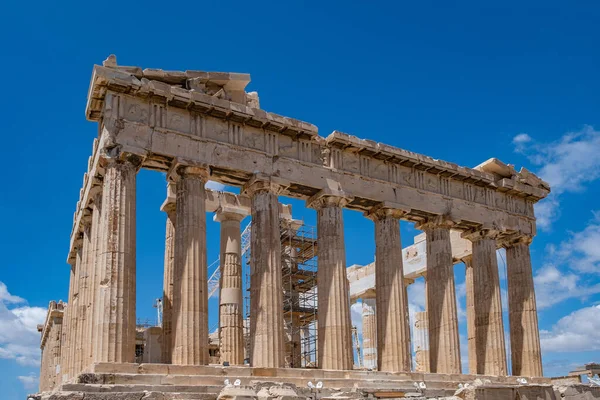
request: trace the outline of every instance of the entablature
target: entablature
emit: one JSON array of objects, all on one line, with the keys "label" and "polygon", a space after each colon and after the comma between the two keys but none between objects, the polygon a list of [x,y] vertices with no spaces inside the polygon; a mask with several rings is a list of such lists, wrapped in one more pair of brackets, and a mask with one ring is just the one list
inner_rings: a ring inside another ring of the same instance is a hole
[{"label": "entablature", "polygon": [[[315,125],[270,113],[252,107],[256,102],[237,99],[190,86],[188,80],[198,78],[200,71],[170,72],[109,65],[94,67],[86,112],[87,118],[100,122],[100,141],[95,144],[87,175],[81,195],[75,219],[74,234],[89,203],[89,187],[102,178],[102,163],[97,148],[110,147],[124,153],[134,153],[140,157],[144,168],[168,171],[174,163],[186,160],[208,166],[211,179],[228,185],[243,186],[258,173],[270,177],[281,189],[281,195],[307,199],[325,189],[345,193],[350,200],[345,206],[366,213],[385,202],[396,204],[405,212],[404,218],[418,223],[440,215],[450,216],[460,230],[475,229],[485,224],[493,224],[505,234],[536,234],[533,204],[546,196],[550,190],[548,184],[526,170],[516,171],[513,166],[491,159],[474,168],[469,168],[336,131],[326,138],[319,136]],[[212,78],[225,86],[230,79],[250,82],[248,77],[230,77],[221,73],[201,73],[206,84]],[[243,84],[235,86],[236,90],[243,90]]]}]

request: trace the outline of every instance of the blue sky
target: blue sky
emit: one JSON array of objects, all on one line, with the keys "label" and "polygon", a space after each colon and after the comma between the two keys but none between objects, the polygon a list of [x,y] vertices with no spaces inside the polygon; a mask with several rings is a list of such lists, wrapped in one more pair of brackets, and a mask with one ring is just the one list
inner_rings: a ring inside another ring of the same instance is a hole
[{"label": "blue sky", "polygon": [[[6,399],[20,399],[36,385],[39,337],[35,330],[50,299],[67,299],[69,266],[65,263],[73,213],[97,126],[85,120],[84,109],[92,67],[114,52],[120,64],[176,70],[192,69],[251,73],[252,81],[248,89],[259,92],[262,109],[315,123],[324,137],[335,129],[470,167],[493,157],[540,174],[553,185],[553,195],[536,209],[542,223],[532,247],[546,375],[564,374],[577,364],[600,359],[600,208],[597,199],[600,194],[600,89],[597,21],[600,17],[600,5],[594,2],[502,2],[489,5],[467,1],[454,5],[429,2],[295,2],[192,2],[175,5],[162,2],[34,2],[9,2],[2,6],[0,30],[3,59],[0,65],[4,93],[0,98],[5,166],[2,170],[5,190],[0,200],[4,226],[0,233],[3,252],[0,272],[0,385]],[[158,210],[166,192],[163,175],[143,170],[138,177],[138,317],[154,318],[153,299],[161,294],[165,216]],[[372,262],[374,250],[373,223],[354,211],[344,213],[348,265]],[[209,260],[215,260],[218,252],[218,224],[211,222],[208,227]],[[314,210],[303,210],[302,201],[293,203],[294,216],[314,224]],[[464,309],[463,266],[456,267],[460,308]],[[410,244],[416,231],[408,224],[402,224],[403,245]],[[412,307],[418,309],[422,291],[418,284],[410,289]],[[212,301],[211,322],[217,317]],[[466,322],[460,319],[463,336]]]}]

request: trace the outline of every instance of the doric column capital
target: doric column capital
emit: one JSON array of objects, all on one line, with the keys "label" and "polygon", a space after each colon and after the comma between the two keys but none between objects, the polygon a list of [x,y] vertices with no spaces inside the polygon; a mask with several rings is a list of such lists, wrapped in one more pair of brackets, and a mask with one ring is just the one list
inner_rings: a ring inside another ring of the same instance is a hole
[{"label": "doric column capital", "polygon": [[240,208],[224,206],[220,206],[216,211],[213,219],[217,222],[231,221],[235,221],[240,222],[248,215],[249,215],[248,210]]},{"label": "doric column capital", "polygon": [[395,204],[387,202],[382,202],[382,203],[372,208],[367,212],[365,214],[366,217],[374,221],[381,220],[389,218],[399,219],[411,211],[405,207]]},{"label": "doric column capital", "polygon": [[255,174],[247,183],[243,185],[241,192],[244,195],[251,197],[259,193],[263,193],[267,192],[275,194],[279,194],[282,189],[281,185],[275,181],[272,177],[262,174]]},{"label": "doric column capital", "polygon": [[136,152],[128,151],[119,145],[112,146],[105,143],[105,145],[100,147],[99,162],[101,166],[105,168],[108,166],[115,164],[130,164],[134,167],[136,171],[140,169],[146,155]]},{"label": "doric column capital", "polygon": [[532,243],[533,237],[528,235],[511,235],[500,240],[500,245],[505,248],[511,247],[518,244],[524,244],[529,245]]},{"label": "doric column capital", "polygon": [[459,260],[462,261],[465,265],[465,267],[472,267],[472,254],[467,256],[466,256]]},{"label": "doric column capital", "polygon": [[203,180],[205,182],[207,181],[210,175],[210,169],[208,165],[201,163],[189,162],[185,160],[179,159],[173,160],[173,162],[167,174],[167,178],[169,182],[177,182],[183,178],[194,178]]},{"label": "doric column capital", "polygon": [[80,228],[82,232],[89,228],[91,226],[92,222],[92,211],[89,207],[82,210],[81,224]]},{"label": "doric column capital", "polygon": [[475,242],[484,239],[491,239],[496,240],[500,235],[500,231],[492,228],[481,227],[483,228],[472,229],[467,231],[462,232],[461,237],[464,239],[470,240],[471,242]]},{"label": "doric column capital", "polygon": [[441,228],[444,229],[450,229],[456,225],[457,221],[453,220],[450,216],[446,215],[437,215],[439,216],[430,217],[419,223],[415,224],[415,228],[419,230],[425,231],[429,229]]},{"label": "doric column capital", "polygon": [[353,200],[353,198],[347,195],[342,191],[333,190],[329,189],[323,189],[316,194],[309,198],[306,202],[306,206],[313,209],[317,210],[328,207],[343,207]]},{"label": "doric column capital", "polygon": [[167,187],[167,196],[165,200],[161,206],[160,210],[168,214],[176,210],[176,185],[172,182],[168,182]]}]

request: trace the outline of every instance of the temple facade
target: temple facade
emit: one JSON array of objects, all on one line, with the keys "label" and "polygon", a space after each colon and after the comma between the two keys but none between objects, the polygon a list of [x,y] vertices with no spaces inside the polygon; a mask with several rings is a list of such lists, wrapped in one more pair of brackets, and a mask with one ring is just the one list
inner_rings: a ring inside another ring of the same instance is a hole
[{"label": "temple facade", "polygon": [[[233,377],[270,376],[299,385],[309,379],[353,380],[360,387],[373,387],[354,367],[350,312],[350,284],[347,276],[343,208],[358,210],[374,222],[375,251],[374,289],[363,301],[368,348],[364,345],[364,360],[376,379],[402,387],[415,381],[448,382],[450,386],[473,379],[475,373],[497,382],[517,384],[510,374],[543,384],[539,333],[529,246],[537,231],[533,205],[550,193],[549,185],[526,170],[491,159],[472,169],[336,131],[323,138],[312,124],[262,111],[256,92],[245,93],[250,75],[196,71],[177,72],[120,66],[113,55],[93,69],[86,110],[87,119],[98,123],[98,136],[93,145],[76,208],[67,261],[71,270],[68,301],[58,324],[57,307],[50,309],[43,340],[42,391],[87,384],[118,383],[118,374],[189,375],[222,376],[211,371],[209,347],[206,229],[207,213],[213,213],[221,228],[219,326],[220,365]],[[285,338],[280,223],[290,209],[278,202],[281,196],[303,199],[317,214],[317,359],[313,375],[287,372]],[[135,364],[136,330],[136,174],[142,168],[166,172],[167,196],[162,208],[166,215],[161,363]],[[399,225],[401,220],[412,221],[425,235],[427,309],[420,321],[427,331],[426,370],[413,372],[407,293]],[[469,242],[471,253],[460,260],[466,264],[468,300],[470,375],[462,374],[453,265],[457,261],[452,236]],[[248,215],[252,220],[249,335],[246,366],[241,269],[241,220]],[[506,248],[512,370],[508,371],[496,250]],[[241,188],[241,194],[211,192],[204,187],[208,179]]]}]

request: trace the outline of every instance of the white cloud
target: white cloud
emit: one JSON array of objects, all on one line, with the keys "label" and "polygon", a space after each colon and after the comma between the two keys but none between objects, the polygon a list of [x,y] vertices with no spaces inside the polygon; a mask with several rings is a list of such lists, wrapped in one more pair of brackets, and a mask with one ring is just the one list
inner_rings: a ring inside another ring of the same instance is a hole
[{"label": "white cloud", "polygon": [[517,135],[513,138],[512,142],[515,146],[517,152],[523,152],[525,149],[525,145],[530,142],[532,141],[532,139],[528,134],[522,133]]},{"label": "white cloud", "polygon": [[17,377],[21,382],[26,390],[35,390],[38,388],[39,382],[39,377],[35,375],[31,374],[32,375],[24,376],[19,376]]},{"label": "white cloud", "polygon": [[553,250],[553,255],[566,264],[573,270],[586,273],[600,273],[600,213],[595,212],[593,218],[581,232],[571,232],[569,238],[561,243],[558,248]]},{"label": "white cloud", "polygon": [[464,301],[461,299],[466,298],[466,282],[456,285],[456,295],[457,311],[458,321],[466,321],[466,310],[463,306],[463,303],[466,304],[466,300]]},{"label": "white cloud", "polygon": [[46,310],[39,307],[31,307],[24,305],[14,308],[9,309],[7,304],[14,303],[16,298],[20,299],[19,303],[23,303],[24,300],[16,296],[11,295],[4,284],[0,281],[0,287],[5,289],[0,300],[0,358],[15,360],[19,365],[26,366],[39,366],[40,358],[40,335],[37,331],[37,325],[44,322],[46,314]]},{"label": "white cloud", "polygon": [[569,352],[596,351],[600,350],[600,305],[598,305],[579,309],[562,318],[549,330],[540,330],[542,351],[546,352]]},{"label": "white cloud", "polygon": [[215,181],[210,181],[210,180],[205,184],[205,188],[208,189],[215,191],[224,191],[225,187],[225,185]]},{"label": "white cloud", "polygon": [[523,133],[516,135],[513,139],[513,143],[518,144],[527,143],[531,141],[532,139],[529,135],[525,133]]},{"label": "white cloud", "polygon": [[2,282],[0,282],[0,301],[6,303],[22,303],[26,301],[22,298],[18,296],[11,295],[8,291],[7,286]]},{"label": "white cloud", "polygon": [[534,278],[537,306],[539,310],[546,308],[570,298],[575,298],[583,300],[592,295],[600,292],[600,283],[592,285],[588,285],[580,280],[580,276],[573,273],[560,271],[555,265],[550,264],[546,264],[535,274]]},{"label": "white cloud", "polygon": [[358,332],[359,336],[362,337],[362,303],[360,302],[356,302],[352,304],[351,309],[351,315],[352,325],[356,327]]},{"label": "white cloud", "polygon": [[515,136],[513,140],[515,151],[525,154],[533,164],[539,167],[537,174],[551,185],[552,192],[547,199],[541,201],[536,207],[536,213],[538,217],[538,225],[543,229],[549,229],[553,221],[559,217],[559,198],[561,194],[569,192],[579,192],[584,190],[584,184],[600,179],[600,158],[598,154],[600,150],[600,131],[596,131],[590,126],[586,126],[578,132],[569,132],[556,141],[548,143],[538,143],[528,135],[523,133]]},{"label": "white cloud", "polygon": [[408,298],[409,304],[409,311],[411,308],[416,312],[424,311],[426,307],[425,300],[425,284],[424,280],[420,279],[408,286],[407,291]]},{"label": "white cloud", "polygon": [[535,204],[534,207],[536,219],[537,226],[546,231],[550,230],[552,223],[560,217],[560,204],[558,200],[558,196],[551,193],[548,197],[540,202]]}]

